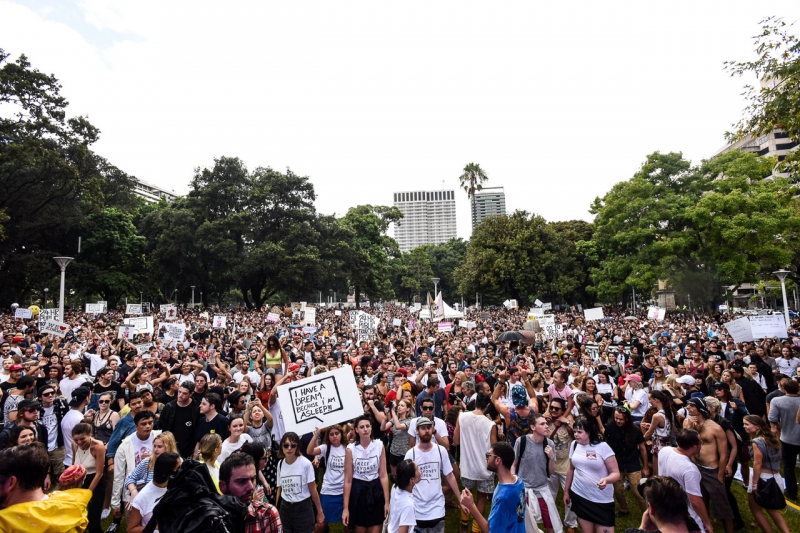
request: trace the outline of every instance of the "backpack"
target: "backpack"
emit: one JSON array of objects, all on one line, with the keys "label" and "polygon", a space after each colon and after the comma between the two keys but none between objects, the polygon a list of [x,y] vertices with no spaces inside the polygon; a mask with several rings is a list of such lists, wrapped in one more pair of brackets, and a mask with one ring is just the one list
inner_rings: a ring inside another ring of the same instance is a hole
[{"label": "backpack", "polygon": [[[528,439],[526,434],[519,438],[520,440],[519,454],[516,458],[516,461],[519,465],[519,462],[524,455]],[[549,465],[549,459],[546,463],[546,475],[549,479],[550,476]],[[543,454],[547,444],[547,439],[544,439],[542,443],[542,448]]]},{"label": "backpack", "polygon": [[238,499],[232,496],[218,494],[208,470],[203,463],[192,459],[184,461],[175,475],[170,479],[167,492],[163,495],[154,509],[152,518],[143,533],[152,533],[156,526],[161,533],[236,533],[244,530],[244,520],[248,510],[247,506]]}]

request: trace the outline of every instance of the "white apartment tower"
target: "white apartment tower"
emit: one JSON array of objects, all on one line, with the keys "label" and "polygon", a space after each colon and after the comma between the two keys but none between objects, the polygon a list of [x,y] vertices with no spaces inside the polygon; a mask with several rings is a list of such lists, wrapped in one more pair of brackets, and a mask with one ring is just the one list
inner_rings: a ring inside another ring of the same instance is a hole
[{"label": "white apartment tower", "polygon": [[476,191],[475,196],[474,203],[470,199],[472,212],[472,222],[473,230],[485,217],[493,215],[505,215],[506,211],[504,187],[483,187],[480,191]]},{"label": "white apartment tower", "polygon": [[394,206],[400,209],[404,216],[395,226],[394,231],[395,238],[402,252],[407,252],[421,245],[430,244],[439,244],[457,237],[456,222],[455,190],[441,190],[439,191],[414,191],[394,193]]}]

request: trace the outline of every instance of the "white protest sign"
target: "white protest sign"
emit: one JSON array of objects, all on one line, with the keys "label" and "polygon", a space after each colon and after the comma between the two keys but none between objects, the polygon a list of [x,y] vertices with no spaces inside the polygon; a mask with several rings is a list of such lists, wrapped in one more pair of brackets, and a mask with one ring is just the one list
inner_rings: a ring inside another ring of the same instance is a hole
[{"label": "white protest sign", "polygon": [[743,317],[724,324],[724,326],[730,335],[732,336],[735,343],[750,342],[754,340],[751,324],[747,317]]},{"label": "white protest sign", "polygon": [[476,328],[477,325],[475,321],[471,321],[467,322],[467,327],[468,329],[472,329]]},{"label": "white protest sign", "polygon": [[458,325],[459,328],[467,328],[468,326],[468,321],[464,320],[459,320]]},{"label": "white protest sign", "polygon": [[316,309],[312,307],[306,307],[304,310],[303,324],[307,326],[312,326],[312,327],[316,325]]},{"label": "white protest sign", "polygon": [[41,309],[38,318],[39,322],[42,323],[46,321],[57,321],[59,317],[59,308],[50,308],[48,309]]},{"label": "white protest sign", "polygon": [[531,308],[529,311],[528,316],[539,317],[544,316],[544,309],[540,308]]},{"label": "white protest sign", "polygon": [[438,325],[438,331],[442,332],[446,332],[454,330],[451,322],[439,322]]},{"label": "white protest sign", "polygon": [[511,309],[511,301],[507,299],[507,300],[504,301],[503,304],[507,309]]},{"label": "white protest sign", "polygon": [[421,303],[419,302],[417,302],[413,305],[415,313],[416,311],[421,311]]},{"label": "white protest sign", "polygon": [[91,304],[87,303],[85,307],[85,312],[88,314],[94,314],[103,313],[104,305],[99,303],[95,304]]},{"label": "white protest sign", "polygon": [[167,319],[175,319],[177,316],[177,306],[170,304],[163,304],[159,306],[160,312],[164,314]]},{"label": "white protest sign", "polygon": [[48,333],[53,334],[60,337],[64,337],[69,330],[69,326],[67,324],[49,320],[41,323],[39,328],[42,333]]},{"label": "white protest sign", "polygon": [[544,328],[550,326],[554,326],[555,324],[555,319],[554,315],[543,315],[538,318],[538,321],[541,328]]},{"label": "white protest sign", "polygon": [[131,340],[136,333],[136,329],[134,326],[126,325],[119,325],[118,338],[120,339],[127,340]]},{"label": "white protest sign", "polygon": [[402,322],[401,319],[397,318],[396,318],[392,320],[392,325],[397,327],[401,326]]},{"label": "white protest sign", "polygon": [[719,310],[721,311],[725,310],[726,312],[728,309],[728,305],[726,304],[720,304],[718,307]]},{"label": "white protest sign", "polygon": [[138,355],[143,355],[143,354],[148,352],[151,346],[154,346],[154,343],[150,343],[136,344],[137,354]]},{"label": "white protest sign", "polygon": [[659,321],[663,321],[665,317],[666,313],[666,308],[660,308],[659,307],[658,312],[656,319]]},{"label": "white protest sign", "polygon": [[335,316],[340,316],[342,315],[342,311],[340,310],[335,310],[334,313]]},{"label": "white protest sign", "polygon": [[280,318],[278,313],[270,312],[267,316],[266,320],[270,322],[278,322]]},{"label": "white protest sign", "polygon": [[130,315],[135,315],[142,314],[142,305],[140,304],[127,304],[126,306],[126,310],[125,314]]},{"label": "white protest sign", "polygon": [[15,312],[15,318],[18,319],[28,319],[32,318],[32,311],[31,309],[23,308],[17,308]]},{"label": "white protest sign", "polygon": [[586,320],[601,320],[604,318],[603,307],[598,307],[596,308],[586,309],[584,312],[584,316]]},{"label": "white protest sign", "polygon": [[543,303],[538,299],[536,299],[535,302],[534,301],[536,307],[541,307]]},{"label": "white protest sign", "polygon": [[286,430],[301,434],[313,432],[316,427],[325,427],[352,419],[364,413],[352,370],[350,366],[279,386],[278,394],[282,402],[283,421]]},{"label": "white protest sign", "polygon": [[101,313],[106,313],[107,311],[107,301],[99,301],[96,303],[103,305]]},{"label": "white protest sign", "polygon": [[350,326],[353,330],[357,329],[358,321],[358,317],[360,313],[360,311],[349,311],[349,320]]},{"label": "white protest sign", "polygon": [[214,315],[212,325],[213,329],[222,329],[226,328],[227,319],[226,315]]},{"label": "white protest sign", "polygon": [[545,303],[541,305],[542,310],[551,310],[552,308],[552,303]]},{"label": "white protest sign", "polygon": [[786,338],[788,337],[787,329],[783,315],[759,315],[750,317],[750,321],[752,333],[754,339],[769,338],[773,337]]},{"label": "white protest sign", "polygon": [[134,327],[137,333],[153,333],[154,323],[152,316],[146,316],[142,317],[128,318],[124,319],[123,323]]},{"label": "white protest sign", "polygon": [[173,341],[182,342],[184,338],[186,331],[186,325],[183,323],[165,323],[162,327],[164,330],[164,337],[165,341]]},{"label": "white protest sign", "polygon": [[581,311],[582,313],[583,309],[581,304],[577,304],[577,308],[580,313]]}]

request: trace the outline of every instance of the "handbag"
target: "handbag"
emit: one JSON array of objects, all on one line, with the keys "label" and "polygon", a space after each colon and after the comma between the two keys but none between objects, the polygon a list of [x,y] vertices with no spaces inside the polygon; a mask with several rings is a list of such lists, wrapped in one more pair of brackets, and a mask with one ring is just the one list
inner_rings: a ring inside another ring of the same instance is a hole
[{"label": "handbag", "polygon": [[755,502],[764,509],[773,510],[783,510],[786,506],[786,502],[782,491],[774,476],[766,480],[762,479],[758,479],[757,487],[753,494]]}]

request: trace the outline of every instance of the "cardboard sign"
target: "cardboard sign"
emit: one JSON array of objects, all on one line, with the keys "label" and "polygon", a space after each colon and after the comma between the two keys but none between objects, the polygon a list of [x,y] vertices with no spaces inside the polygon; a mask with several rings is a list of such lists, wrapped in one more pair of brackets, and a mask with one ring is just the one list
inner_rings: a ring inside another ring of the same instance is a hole
[{"label": "cardboard sign", "polygon": [[280,318],[279,314],[277,313],[270,312],[267,316],[266,320],[270,322],[279,322]]},{"label": "cardboard sign", "polygon": [[40,324],[47,321],[58,321],[59,317],[59,308],[49,308],[47,309],[41,309],[38,318]]},{"label": "cardboard sign", "polygon": [[563,328],[560,323],[556,323],[554,315],[545,315],[538,318],[540,330],[547,339],[554,340],[559,338],[562,334]]},{"label": "cardboard sign", "polygon": [[17,308],[15,312],[15,319],[28,319],[32,318],[33,313],[31,309],[23,308]]},{"label": "cardboard sign", "polygon": [[159,305],[160,312],[164,314],[167,320],[172,320],[177,318],[177,306],[170,304]]},{"label": "cardboard sign", "polygon": [[536,307],[540,307],[544,304],[538,299],[536,299],[535,302],[534,301]]},{"label": "cardboard sign", "polygon": [[310,326],[314,327],[316,324],[316,309],[312,307],[305,307],[304,311],[303,325]]},{"label": "cardboard sign", "polygon": [[125,340],[131,340],[136,333],[136,328],[132,326],[126,325],[120,325],[118,332],[118,338]]},{"label": "cardboard sign", "polygon": [[783,315],[758,315],[749,317],[752,333],[754,339],[769,338],[775,337],[784,338],[788,337],[787,329]]},{"label": "cardboard sign", "polygon": [[545,303],[541,305],[541,309],[544,310],[552,310],[552,303]]},{"label": "cardboard sign", "polygon": [[226,327],[227,318],[226,315],[214,315],[212,325],[213,329],[225,329]]},{"label": "cardboard sign", "polygon": [[395,318],[394,320],[393,318],[392,325],[396,327],[397,327],[401,326],[402,322],[401,319],[397,318]]},{"label": "cardboard sign", "polygon": [[145,316],[143,317],[127,318],[123,320],[124,324],[132,326],[135,328],[137,334],[152,333],[154,328],[154,321],[152,316]]},{"label": "cardboard sign", "polygon": [[142,302],[141,304],[143,313],[144,312],[149,312],[149,310],[151,306],[149,302]]},{"label": "cardboard sign", "polygon": [[154,346],[154,343],[150,342],[150,343],[135,344],[137,351],[137,355],[143,355],[143,354],[148,352],[150,348],[150,347]]},{"label": "cardboard sign", "polygon": [[101,312],[104,313],[108,312],[107,311],[107,301],[98,301],[97,303],[102,305],[103,307]]},{"label": "cardboard sign", "polygon": [[342,315],[342,311],[340,310],[335,310],[334,313],[335,316],[340,316]]},{"label": "cardboard sign", "polygon": [[728,305],[726,304],[720,304],[718,307],[719,310],[722,311],[727,311],[728,309]]},{"label": "cardboard sign", "polygon": [[438,331],[441,332],[445,332],[452,331],[453,327],[451,322],[439,322],[438,325]]},{"label": "cardboard sign", "polygon": [[725,328],[732,337],[735,343],[750,342],[754,340],[753,332],[751,326],[751,324],[747,317],[743,317],[724,324]]},{"label": "cardboard sign", "polygon": [[349,311],[349,319],[350,327],[353,331],[357,329],[358,321],[358,317],[361,312],[359,311]]},{"label": "cardboard sign", "polygon": [[603,307],[598,307],[596,308],[586,309],[584,312],[584,316],[587,321],[592,320],[601,320],[604,318]]},{"label": "cardboard sign", "polygon": [[164,337],[165,341],[170,341],[183,342],[186,331],[186,325],[182,323],[166,323],[161,327],[164,331]]},{"label": "cardboard sign", "polygon": [[278,390],[285,429],[300,434],[313,432],[316,427],[321,428],[349,420],[363,414],[363,410],[352,370],[350,366],[279,386]]},{"label": "cardboard sign", "polygon": [[127,304],[126,306],[126,310],[125,314],[130,315],[135,315],[142,314],[142,305],[140,304]]},{"label": "cardboard sign", "polygon": [[48,320],[43,323],[41,323],[39,328],[42,333],[49,333],[55,335],[59,337],[65,337],[67,333],[70,329],[68,325],[64,323],[60,323],[57,321],[52,321]]},{"label": "cardboard sign", "polygon": [[88,314],[97,314],[102,313],[104,312],[104,308],[103,304],[97,303],[99,304],[91,304],[87,303],[85,306],[85,312]]},{"label": "cardboard sign", "polygon": [[421,310],[421,303],[419,302],[417,302],[413,304],[414,310],[415,312]]},{"label": "cardboard sign", "polygon": [[[542,308],[531,308],[528,313],[528,317],[539,317],[544,316],[544,309]],[[532,318],[528,318],[529,320],[533,320]]]}]

